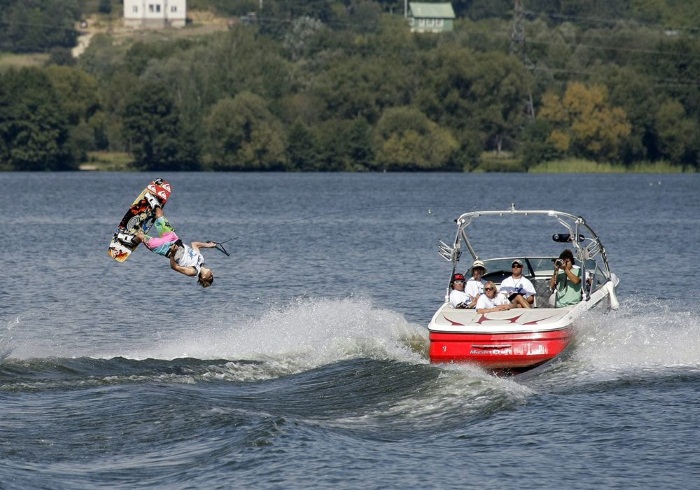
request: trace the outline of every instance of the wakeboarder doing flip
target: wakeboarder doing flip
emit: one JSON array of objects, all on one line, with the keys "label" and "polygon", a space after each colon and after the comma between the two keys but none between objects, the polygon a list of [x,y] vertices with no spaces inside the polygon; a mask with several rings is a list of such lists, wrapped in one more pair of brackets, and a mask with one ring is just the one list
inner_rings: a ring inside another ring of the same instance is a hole
[{"label": "wakeboarder doing flip", "polygon": [[170,259],[171,269],[188,276],[196,276],[199,284],[205,288],[211,286],[214,278],[213,271],[205,265],[203,256],[200,251],[201,248],[217,248],[217,242],[192,242],[190,246],[185,245],[177,235],[167,219],[164,215],[161,204],[153,194],[146,193],[145,198],[155,214],[154,226],[158,233],[158,237],[152,237],[139,230],[134,234],[121,232],[117,234],[117,240],[126,245],[135,246],[143,242],[150,251]]}]

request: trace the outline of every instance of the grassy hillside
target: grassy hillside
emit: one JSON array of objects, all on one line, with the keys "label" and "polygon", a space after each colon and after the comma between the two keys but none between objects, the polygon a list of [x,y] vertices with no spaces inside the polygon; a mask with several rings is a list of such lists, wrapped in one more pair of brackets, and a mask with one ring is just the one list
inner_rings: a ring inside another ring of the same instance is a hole
[{"label": "grassy hillside", "polygon": [[43,66],[49,58],[49,54],[43,53],[22,54],[4,53],[0,52],[0,71],[10,68],[19,68],[33,66]]}]

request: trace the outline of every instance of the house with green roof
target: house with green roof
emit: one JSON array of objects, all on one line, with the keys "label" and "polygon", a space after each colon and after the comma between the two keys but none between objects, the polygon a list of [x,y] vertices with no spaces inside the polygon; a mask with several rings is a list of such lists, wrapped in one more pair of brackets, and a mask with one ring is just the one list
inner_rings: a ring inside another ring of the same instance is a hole
[{"label": "house with green roof", "polygon": [[411,32],[432,32],[436,33],[443,32],[452,31],[455,15],[451,3],[426,3],[410,2],[408,16]]}]

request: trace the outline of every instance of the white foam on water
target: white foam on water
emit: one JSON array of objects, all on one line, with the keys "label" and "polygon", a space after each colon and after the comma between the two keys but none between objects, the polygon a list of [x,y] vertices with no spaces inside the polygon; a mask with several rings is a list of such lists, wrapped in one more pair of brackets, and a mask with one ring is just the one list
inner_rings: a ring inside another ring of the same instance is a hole
[{"label": "white foam on water", "polygon": [[[409,324],[400,313],[373,307],[371,301],[364,299],[316,299],[298,301],[287,306],[271,309],[258,318],[243,320],[209,319],[201,327],[184,332],[176,340],[168,340],[151,347],[120,355],[136,359],[154,358],[159,359],[191,358],[204,359],[231,359],[231,367],[245,377],[259,377],[261,368],[269,375],[303,371],[346,359],[365,357],[377,359],[390,359],[416,363],[428,363],[425,355],[419,351],[427,347],[427,330],[415,324]],[[249,363],[240,363],[235,361],[263,361],[265,368]]]},{"label": "white foam on water", "polygon": [[17,318],[10,320],[5,323],[5,327],[0,333],[0,363],[2,363],[5,359],[11,355],[14,349],[13,342],[12,331],[16,326],[20,324],[20,319],[18,316]]},{"label": "white foam on water", "polygon": [[610,370],[619,370],[644,368],[652,369],[668,367],[682,367],[695,368],[700,367],[700,316],[696,311],[675,309],[673,303],[668,302],[648,303],[630,301],[623,304],[618,311],[603,312],[595,311],[583,318],[578,327],[575,358],[590,368]]}]

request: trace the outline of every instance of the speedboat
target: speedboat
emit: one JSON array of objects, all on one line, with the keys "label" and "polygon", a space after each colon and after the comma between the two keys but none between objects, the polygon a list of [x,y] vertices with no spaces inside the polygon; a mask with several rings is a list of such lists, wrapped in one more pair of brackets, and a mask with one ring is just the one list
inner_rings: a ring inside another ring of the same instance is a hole
[{"label": "speedboat", "polygon": [[[439,254],[452,263],[451,279],[455,273],[463,273],[466,278],[471,277],[471,265],[475,260],[483,261],[486,271],[481,279],[494,282],[497,287],[511,274],[511,264],[518,258],[523,264],[522,275],[530,280],[536,292],[533,308],[520,308],[479,314],[475,309],[453,308],[449,301],[450,285],[446,289],[444,304],[434,314],[428,327],[430,340],[429,355],[432,363],[464,362],[475,364],[495,373],[516,374],[537,367],[559,356],[570,344],[574,336],[574,323],[585,311],[604,303],[612,310],[620,307],[615,292],[619,280],[610,270],[606,251],[598,236],[582,217],[554,210],[516,210],[514,203],[508,210],[467,212],[456,218],[457,232],[452,246],[440,241]],[[581,271],[582,284],[580,302],[567,306],[556,307],[555,291],[550,291],[550,281],[555,269],[554,263],[564,248],[571,250]],[[480,245],[489,250],[489,256],[476,253]],[[463,248],[472,259],[464,266]]]}]

